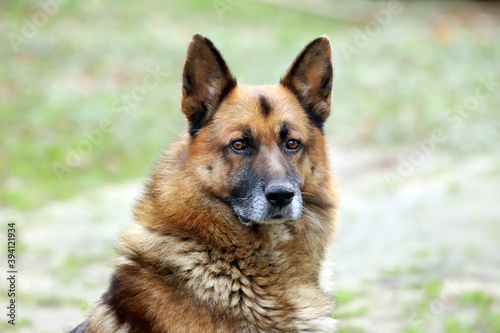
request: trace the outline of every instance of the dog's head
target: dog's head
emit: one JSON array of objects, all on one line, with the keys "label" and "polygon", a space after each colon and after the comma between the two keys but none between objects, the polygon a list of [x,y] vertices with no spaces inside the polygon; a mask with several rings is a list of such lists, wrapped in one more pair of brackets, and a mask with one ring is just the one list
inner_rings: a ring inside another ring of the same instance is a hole
[{"label": "dog's head", "polygon": [[197,34],[190,43],[183,74],[182,109],[188,120],[189,125],[190,145],[183,164],[196,180],[197,190],[205,191],[229,205],[234,213],[244,224],[263,223],[281,223],[295,220],[301,216],[304,202],[318,200],[316,193],[328,169],[323,136],[323,125],[330,112],[330,104],[333,74],[330,45],[328,37],[319,37],[308,44],[295,60],[277,86],[250,86],[238,85],[222,57],[209,39]]}]

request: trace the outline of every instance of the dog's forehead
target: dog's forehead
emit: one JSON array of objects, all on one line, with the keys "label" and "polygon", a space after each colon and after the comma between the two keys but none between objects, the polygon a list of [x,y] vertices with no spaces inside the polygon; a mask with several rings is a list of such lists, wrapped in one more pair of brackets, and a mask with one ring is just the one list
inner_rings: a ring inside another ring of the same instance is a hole
[{"label": "dog's forehead", "polygon": [[245,128],[251,129],[255,134],[265,136],[278,134],[285,123],[289,125],[290,130],[306,135],[310,131],[308,119],[306,114],[296,97],[287,89],[279,85],[275,86],[268,85],[262,86],[253,86],[237,85],[221,104],[214,116],[214,123],[216,127],[223,128],[230,131],[238,131]]}]

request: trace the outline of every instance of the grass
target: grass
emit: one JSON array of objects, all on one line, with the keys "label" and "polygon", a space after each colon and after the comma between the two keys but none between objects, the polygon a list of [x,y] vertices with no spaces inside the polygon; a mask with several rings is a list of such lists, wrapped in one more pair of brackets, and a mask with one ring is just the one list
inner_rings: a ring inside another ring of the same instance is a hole
[{"label": "grass", "polygon": [[364,293],[361,291],[341,290],[336,290],[335,292],[335,296],[339,304],[346,304],[351,302],[356,299],[364,296]]},{"label": "grass", "polygon": [[368,307],[361,307],[356,309],[347,311],[340,309],[335,313],[335,318],[342,319],[353,318],[358,317],[362,317],[368,313],[369,311]]},{"label": "grass", "polygon": [[344,322],[344,320],[356,320],[356,318],[362,317],[368,314],[369,310],[368,306],[361,305],[353,306],[352,302],[364,297],[366,293],[362,291],[342,290],[340,289],[335,291],[335,296],[337,300],[337,308],[334,314],[334,318],[339,320],[341,324],[339,332],[342,333],[361,333],[365,332],[364,328],[352,325],[349,323]]},{"label": "grass", "polygon": [[52,295],[27,295],[22,298],[24,304],[30,305],[34,305],[40,307],[53,307],[72,306],[76,306],[83,311],[88,310],[88,304],[78,298],[72,297],[59,297],[61,296],[50,294]]},{"label": "grass", "polygon": [[[413,312],[420,315],[416,317],[421,319],[420,323],[423,327],[406,327],[404,333],[421,333],[431,331],[435,331],[435,327],[440,327],[439,331],[445,333],[492,333],[500,331],[500,312],[499,310],[500,300],[489,294],[481,290],[475,290],[467,291],[459,295],[455,298],[443,299],[439,308],[442,310],[437,313],[431,310],[436,308],[436,298],[430,296],[438,294],[437,287],[438,283],[432,281],[428,281],[423,285],[425,297],[414,305]],[[445,310],[453,308],[453,311]],[[430,294],[428,289],[432,289]],[[431,325],[434,329],[429,329]]]},{"label": "grass", "polygon": [[423,282],[422,287],[426,297],[431,299],[436,298],[438,298],[442,290],[443,286],[443,281],[439,280],[427,280]]},{"label": "grass", "polygon": [[[21,328],[28,327],[32,326],[32,321],[26,318],[21,318],[23,319],[17,320],[15,322],[15,328],[17,329]],[[7,330],[12,330],[13,328],[13,326],[6,321],[2,321],[0,324],[0,328]]]},{"label": "grass", "polygon": [[[406,282],[408,287],[415,291],[420,291],[420,296],[405,304],[405,312],[399,320],[406,325],[403,330],[404,333],[417,333],[432,332],[455,333],[491,333],[500,331],[500,299],[485,290],[467,290],[457,289],[455,283],[447,282],[445,278],[440,279],[436,278],[436,271],[431,271],[420,270],[416,273],[419,277],[417,282],[409,278],[415,276],[414,265],[406,267],[397,267],[384,273],[389,277],[398,278],[402,285]],[[340,319],[355,317],[341,313]],[[427,256],[426,251],[418,251],[417,255],[424,253],[423,257]],[[346,297],[347,302],[351,301],[354,297]],[[355,315],[359,317],[354,310]]]},{"label": "grass", "polygon": [[112,255],[108,253],[101,255],[86,255],[84,256],[72,254],[68,254],[62,262],[58,265],[50,269],[51,276],[58,280],[61,284],[65,285],[69,284],[74,281],[80,276],[82,271],[87,267],[92,264],[102,263],[107,261],[102,258],[108,258]]},{"label": "grass", "polygon": [[339,331],[339,333],[363,333],[367,331],[363,328],[359,327],[341,327]]},{"label": "grass", "polygon": [[492,296],[487,294],[483,291],[480,290],[476,291],[471,291],[460,295],[458,299],[460,304],[467,305],[478,306],[482,308],[489,308],[495,300],[496,299]]},{"label": "grass", "polygon": [[[415,141],[427,139],[435,128],[443,128],[448,138],[439,148],[458,153],[486,153],[489,146],[500,139],[499,119],[494,113],[500,106],[498,94],[491,95],[466,117],[460,127],[451,129],[446,115],[490,75],[499,80],[496,55],[500,51],[499,34],[467,23],[459,25],[433,24],[417,17],[418,13],[409,5],[363,49],[348,60],[340,45],[353,44],[358,33],[354,26],[328,18],[270,4],[246,1],[236,6],[228,6],[221,17],[211,1],[189,0],[181,2],[150,1],[147,5],[118,2],[70,2],[64,5],[16,52],[7,44],[0,49],[0,81],[0,110],[2,145],[0,152],[0,204],[22,209],[33,208],[53,199],[69,198],[82,191],[99,185],[147,175],[158,151],[183,131],[184,121],[179,105],[181,71],[188,43],[193,32],[202,32],[213,39],[240,82],[251,84],[276,83],[303,46],[317,35],[328,34],[332,40],[336,75],[332,118],[326,129],[337,146],[374,145],[382,147],[397,145],[414,145]],[[6,2],[0,14],[0,30],[21,35],[25,24],[42,11],[38,1]],[[116,104],[121,97],[132,95],[150,69],[160,66],[167,74],[158,87],[148,92],[138,105],[127,113],[117,111]],[[97,132],[103,119],[114,126],[100,138]],[[54,168],[58,164],[67,167],[60,178]]]}]

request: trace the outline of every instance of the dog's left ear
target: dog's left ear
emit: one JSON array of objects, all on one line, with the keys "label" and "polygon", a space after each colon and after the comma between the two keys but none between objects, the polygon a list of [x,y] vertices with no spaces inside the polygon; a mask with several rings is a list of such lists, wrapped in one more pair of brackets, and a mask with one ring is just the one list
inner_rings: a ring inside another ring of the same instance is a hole
[{"label": "dog's left ear", "polygon": [[205,125],[215,112],[223,98],[236,86],[236,81],[218,50],[209,39],[199,34],[195,34],[188,48],[188,52],[183,74],[182,95],[182,110],[186,116],[189,122],[189,133],[193,136],[197,134],[201,128]]},{"label": "dog's left ear", "polygon": [[318,128],[322,129],[324,122],[330,113],[331,95],[333,76],[333,69],[331,59],[331,49],[329,39],[325,35],[315,39],[308,44],[297,57],[280,82],[284,86],[291,90],[299,100],[311,120]]}]

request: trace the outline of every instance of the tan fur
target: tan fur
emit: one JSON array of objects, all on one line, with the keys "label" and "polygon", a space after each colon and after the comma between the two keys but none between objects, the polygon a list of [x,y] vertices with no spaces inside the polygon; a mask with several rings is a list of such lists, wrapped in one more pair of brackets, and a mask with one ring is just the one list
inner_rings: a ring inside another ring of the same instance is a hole
[{"label": "tan fur", "polygon": [[[191,93],[188,86],[184,91],[183,111],[191,118],[201,101],[209,101],[209,110],[201,119],[195,136],[185,133],[164,154],[134,211],[136,223],[124,229],[117,247],[120,256],[110,288],[90,314],[85,332],[249,332],[336,332],[336,321],[331,317],[334,303],[331,292],[321,288],[319,278],[326,252],[335,230],[337,197],[336,188],[329,167],[323,133],[309,119],[293,90],[301,81],[294,77],[286,81],[288,74],[281,85],[253,87],[235,84],[221,102],[217,99],[223,90],[220,86]],[[243,166],[243,157],[229,153],[223,159],[219,149],[239,137],[243,126],[249,127],[261,145],[250,165],[257,175],[280,176],[288,168],[294,167],[303,197],[303,208],[299,218],[291,222],[247,225],[240,222],[222,198],[230,195],[238,180],[227,176]],[[275,143],[283,121],[290,124],[290,136],[299,139],[308,151],[285,158]],[[310,86],[319,85],[324,65],[306,53],[305,62],[311,62],[312,71],[301,69],[308,78]],[[319,107],[317,113],[326,119],[329,113],[329,93],[322,97],[316,94],[306,101]],[[263,93],[273,111],[264,116],[258,101]],[[203,45],[197,45],[204,40],[195,36],[190,53],[199,48],[205,57],[210,57]],[[216,85],[230,81],[230,73],[221,71],[215,79]],[[330,57],[329,48],[314,51],[324,57]],[[296,93],[307,93],[308,87],[297,86]],[[194,79],[203,83],[203,73]],[[198,64],[197,70],[211,71]]]}]

